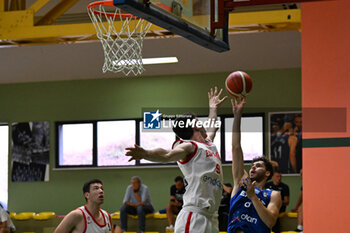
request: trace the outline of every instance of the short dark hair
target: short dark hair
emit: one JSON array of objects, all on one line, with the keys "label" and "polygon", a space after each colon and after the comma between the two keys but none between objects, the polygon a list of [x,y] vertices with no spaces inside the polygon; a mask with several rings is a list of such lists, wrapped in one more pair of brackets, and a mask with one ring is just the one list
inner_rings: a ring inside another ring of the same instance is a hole
[{"label": "short dark hair", "polygon": [[277,169],[274,169],[274,173],[277,173],[282,174],[281,170]]},{"label": "short dark hair", "polygon": [[[90,180],[84,183],[83,188],[83,194],[85,194],[85,193],[90,191],[90,185],[96,183],[103,185],[102,181],[98,179],[93,179],[91,180]],[[86,196],[85,199],[87,202]]]},{"label": "short dark hair", "polygon": [[173,180],[176,182],[180,181],[183,182],[183,177],[182,176],[178,176]]},{"label": "short dark hair", "polygon": [[[196,118],[196,115],[193,113],[186,113],[178,117],[174,120],[174,125],[173,130],[177,137],[182,138],[180,139],[188,140],[192,137],[194,133],[194,129],[189,125],[186,125],[186,123],[188,119],[192,120]],[[179,122],[183,122],[183,127],[179,127]]]},{"label": "short dark hair", "polygon": [[270,175],[267,180],[270,180],[273,175],[274,171],[273,167],[269,159],[268,160],[265,156],[261,156],[259,157],[253,158],[252,163],[254,163],[258,161],[263,161],[267,172],[268,170],[270,173]]}]

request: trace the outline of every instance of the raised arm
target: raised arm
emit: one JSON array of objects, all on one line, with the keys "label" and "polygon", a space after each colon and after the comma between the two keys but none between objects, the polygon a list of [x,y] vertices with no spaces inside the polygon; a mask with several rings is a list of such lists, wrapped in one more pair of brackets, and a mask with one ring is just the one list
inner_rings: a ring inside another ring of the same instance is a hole
[{"label": "raised arm", "polygon": [[244,165],[243,152],[241,146],[241,119],[243,107],[246,102],[244,98],[239,101],[231,99],[232,106],[233,110],[234,118],[232,133],[232,172],[234,184],[233,193],[232,191],[232,196],[235,195],[238,190],[240,183],[240,182],[244,176],[248,176],[244,169]]},{"label": "raised arm", "polygon": [[130,156],[131,157],[129,161],[133,160],[137,160],[144,159],[155,162],[167,163],[168,162],[174,162],[180,160],[184,160],[194,152],[195,148],[195,147],[192,143],[188,143],[187,142],[180,144],[173,149],[171,150],[167,150],[160,148],[155,149],[151,150],[146,150],[143,148],[135,144],[134,147],[132,147],[126,148],[127,152],[126,151],[126,156]]},{"label": "raised arm", "polygon": [[209,114],[208,119],[209,119],[211,123],[210,126],[214,126],[207,129],[207,134],[211,141],[212,140],[213,141],[217,132],[218,128],[214,127],[215,126],[216,125],[212,123],[215,123],[217,119],[217,109],[227,98],[227,96],[226,96],[221,99],[220,98],[221,92],[222,94],[222,88],[218,93],[218,90],[216,86],[213,91],[212,87],[208,93],[209,105]]}]

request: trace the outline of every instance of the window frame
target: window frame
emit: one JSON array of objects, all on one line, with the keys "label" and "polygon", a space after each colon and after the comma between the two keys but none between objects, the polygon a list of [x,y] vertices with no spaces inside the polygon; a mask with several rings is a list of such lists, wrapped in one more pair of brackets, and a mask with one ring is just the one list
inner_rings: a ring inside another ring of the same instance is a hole
[{"label": "window frame", "polygon": [[[59,122],[55,122],[55,168],[61,169],[62,168],[97,168],[97,155],[94,150],[98,150],[95,143],[97,143],[97,137],[96,127],[97,121],[57,121]],[[72,125],[74,124],[92,124],[93,128],[93,132],[92,137],[93,135],[93,141],[92,146],[93,144],[92,153],[92,164],[90,165],[61,165],[59,164],[60,156],[60,151],[61,147],[60,140],[61,139],[63,135],[61,133],[61,126],[66,125]]]},{"label": "window frame", "polygon": [[[6,183],[7,195],[6,202],[2,202],[2,205],[3,203],[5,209],[7,209],[9,198],[8,192],[9,186],[9,177],[11,177],[11,174],[9,174],[10,170],[9,167],[9,163],[11,163],[10,151],[10,147],[11,141],[12,140],[10,136],[11,124],[7,122],[0,122],[0,127],[4,127],[3,126],[7,127],[7,145],[8,143],[7,150],[7,163],[5,164],[7,171]],[[0,201],[4,201],[2,200],[0,200]]]}]

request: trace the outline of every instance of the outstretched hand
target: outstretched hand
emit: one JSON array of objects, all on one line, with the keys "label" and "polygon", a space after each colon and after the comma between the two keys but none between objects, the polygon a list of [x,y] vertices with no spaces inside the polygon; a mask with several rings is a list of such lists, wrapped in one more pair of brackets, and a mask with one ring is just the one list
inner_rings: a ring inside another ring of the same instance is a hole
[{"label": "outstretched hand", "polygon": [[220,96],[222,93],[222,88],[218,93],[218,89],[215,85],[214,91],[212,87],[208,93],[209,105],[210,108],[216,108],[220,106],[227,98],[227,96],[225,96],[221,99],[220,100]]},{"label": "outstretched hand", "polygon": [[251,179],[249,177],[245,177],[247,178],[242,179],[240,183],[241,187],[242,185],[246,191],[247,195],[248,198],[252,199],[253,196],[256,195],[255,192],[255,187],[256,181],[251,182]]},{"label": "outstretched hand", "polygon": [[246,97],[244,97],[237,99],[238,98],[232,99],[231,98],[231,102],[234,116],[236,114],[241,114],[242,112],[244,104],[245,106],[246,101]]},{"label": "outstretched hand", "polygon": [[146,155],[147,154],[146,150],[136,144],[134,144],[134,147],[129,147],[124,149],[127,150],[127,151],[125,155],[132,157],[127,161],[138,160],[143,159]]}]

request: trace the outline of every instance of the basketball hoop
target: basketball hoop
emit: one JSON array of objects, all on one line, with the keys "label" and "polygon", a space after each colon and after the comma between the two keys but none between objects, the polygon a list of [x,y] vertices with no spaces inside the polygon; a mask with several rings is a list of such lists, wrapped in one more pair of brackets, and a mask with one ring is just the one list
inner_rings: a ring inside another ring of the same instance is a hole
[{"label": "basketball hoop", "polygon": [[[113,0],[106,1],[99,1],[90,3],[87,8],[90,18],[93,23],[96,30],[98,39],[101,41],[104,52],[105,61],[102,69],[103,73],[108,71],[115,72],[122,72],[127,76],[132,72],[135,76],[140,74],[145,70],[143,66],[142,55],[143,41],[152,24],[144,19],[136,17],[130,14],[121,13],[121,10],[113,5]],[[107,9],[113,7],[113,11]],[[121,28],[116,28],[118,24]]]}]

